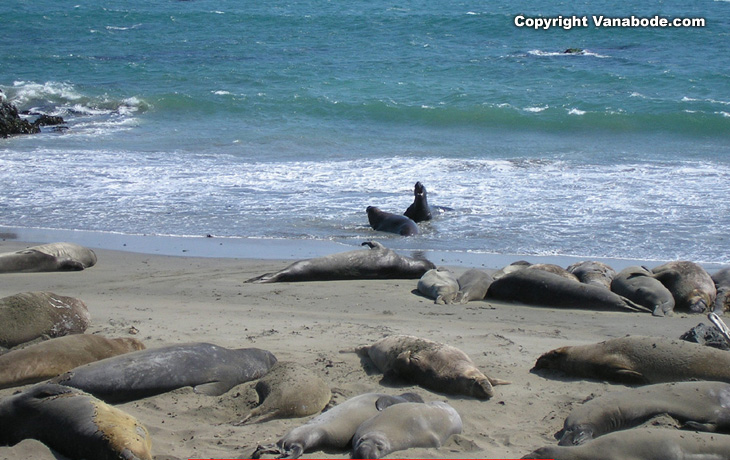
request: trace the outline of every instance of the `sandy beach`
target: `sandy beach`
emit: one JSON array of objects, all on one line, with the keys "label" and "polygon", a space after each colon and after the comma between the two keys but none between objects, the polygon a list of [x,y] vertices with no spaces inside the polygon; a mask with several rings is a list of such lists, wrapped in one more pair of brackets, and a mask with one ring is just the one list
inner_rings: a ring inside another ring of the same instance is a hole
[{"label": "sandy beach", "polygon": [[[592,396],[622,387],[597,381],[549,378],[529,372],[539,355],[560,346],[591,343],[628,334],[677,337],[706,319],[703,315],[676,314],[666,319],[648,314],[563,310],[481,301],[460,305],[439,305],[415,292],[417,280],[377,280],[258,284],[243,284],[249,278],[286,267],[291,260],[216,258],[158,255],[97,249],[98,265],[80,272],[0,275],[0,293],[2,297],[28,291],[49,291],[83,300],[91,312],[92,324],[87,333],[116,337],[134,336],[150,347],[189,342],[208,342],[229,348],[258,347],[272,351],[280,361],[296,361],[317,372],[331,386],[336,404],[361,393],[378,391],[394,394],[413,390],[427,401],[446,401],[458,411],[464,422],[463,434],[453,437],[440,449],[415,449],[392,453],[388,458],[519,458],[540,446],[557,443],[554,437],[571,408]],[[187,388],[118,406],[139,419],[150,431],[155,459],[220,458],[248,458],[258,444],[272,443],[308,418],[279,420],[241,426],[231,424],[257,404],[253,383],[245,383],[218,397],[199,395]],[[434,393],[416,386],[394,387],[381,385],[382,374],[367,374],[359,356],[341,350],[371,343],[389,334],[410,334],[453,345],[465,351],[485,374],[513,383],[495,388],[495,397],[487,401]],[[0,447],[0,459],[55,459],[50,450],[38,442],[27,440],[13,447]],[[303,458],[349,458],[350,452],[316,452],[306,453]],[[0,242],[0,252],[14,251],[33,244],[7,240]],[[0,390],[0,398],[13,394],[17,389]],[[453,266],[455,272],[469,267]]]}]

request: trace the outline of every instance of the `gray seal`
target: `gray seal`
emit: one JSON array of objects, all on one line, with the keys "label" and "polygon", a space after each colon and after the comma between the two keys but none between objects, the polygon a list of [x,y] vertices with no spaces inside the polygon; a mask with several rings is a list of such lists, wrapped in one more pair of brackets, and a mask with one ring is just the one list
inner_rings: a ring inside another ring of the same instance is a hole
[{"label": "gray seal", "polygon": [[679,430],[663,429],[636,428],[611,433],[579,446],[551,446],[540,448],[525,456],[524,459],[587,460],[700,460],[720,460],[727,459],[730,451],[730,435],[721,435],[710,433],[698,433]]},{"label": "gray seal", "polygon": [[655,279],[654,274],[644,267],[635,266],[631,266],[624,269],[616,275],[611,283],[611,290],[617,294],[631,300],[652,310],[654,316],[669,316],[673,314],[675,303],[673,295],[659,280]]},{"label": "gray seal", "polygon": [[699,265],[690,261],[677,261],[667,263],[652,269],[656,279],[663,283],[673,295],[675,300],[675,306],[678,310],[696,313],[702,313],[713,307],[716,296],[715,284],[710,275]]},{"label": "gray seal", "polygon": [[228,349],[207,343],[192,343],[142,350],[113,357],[78,367],[53,379],[53,382],[81,389],[107,402],[117,403],[131,401],[189,386],[193,387],[195,392],[215,396],[223,394],[235,386],[264,376],[277,360],[270,351],[254,348]]},{"label": "gray seal", "polygon": [[374,230],[398,234],[404,236],[410,236],[417,235],[419,231],[417,224],[411,219],[403,215],[396,214],[383,211],[374,206],[368,206],[366,210],[368,217],[369,224]]},{"label": "gray seal", "polygon": [[111,406],[79,390],[59,385],[49,384],[39,384],[25,391],[3,399],[0,403],[0,445],[12,446],[25,439],[36,439],[66,457],[74,459],[117,460],[152,460],[150,436],[146,428],[135,418],[119,409]]},{"label": "gray seal", "polygon": [[432,219],[432,214],[431,209],[428,203],[426,189],[420,181],[414,185],[414,201],[407,209],[404,213],[405,216],[416,222],[428,221]]},{"label": "gray seal", "polygon": [[282,455],[278,458],[298,458],[305,452],[327,448],[343,450],[349,446],[357,429],[362,423],[378,414],[378,412],[392,405],[413,402],[423,403],[422,397],[412,393],[406,393],[396,396],[380,393],[368,393],[351,398],[314,418],[303,425],[291,430],[274,444],[264,445],[259,445],[253,453],[251,458],[258,458],[265,453],[277,453]]},{"label": "gray seal", "polygon": [[440,447],[449,437],[462,432],[462,422],[461,418],[455,409],[445,402],[438,401],[426,403],[405,403],[395,406],[388,407],[359,426],[353,438],[353,458],[362,459],[377,459],[396,451],[419,447]]},{"label": "gray seal", "polygon": [[638,311],[647,311],[646,307],[639,305],[604,288],[567,279],[559,275],[542,270],[521,269],[505,275],[495,280],[490,286],[486,298],[521,303],[528,305],[565,308],[571,308],[633,312]]},{"label": "gray seal", "polygon": [[418,259],[401,256],[377,242],[363,242],[362,246],[367,246],[369,250],[359,250],[337,253],[326,256],[298,261],[275,273],[269,273],[249,279],[246,283],[296,282],[305,281],[349,280],[356,279],[418,279],[427,271],[436,267],[433,263],[425,259]]},{"label": "gray seal", "polygon": [[724,313],[726,311],[730,310],[730,268],[725,268],[718,271],[711,276],[715,284],[717,293],[713,309],[713,312],[719,315]]},{"label": "gray seal", "polygon": [[483,270],[473,268],[466,271],[457,278],[459,289],[455,299],[456,303],[464,304],[474,300],[483,300],[493,280],[490,274]]},{"label": "gray seal", "polygon": [[386,378],[396,378],[415,383],[425,388],[438,392],[471,396],[480,399],[490,399],[494,394],[493,386],[511,383],[498,379],[489,377],[476,367],[468,355],[458,348],[445,344],[409,335],[392,335],[376,341],[373,345],[360,347],[354,350],[361,356],[368,356]]},{"label": "gray seal", "polygon": [[730,432],[730,384],[722,382],[702,381],[700,382],[678,382],[649,385],[604,395],[593,399],[572,410],[566,419],[562,430],[558,434],[560,439],[559,445],[578,445],[611,432],[636,427],[656,416],[666,414],[693,430],[716,432]]},{"label": "gray seal", "polygon": [[611,282],[616,275],[616,272],[613,268],[606,264],[598,261],[582,261],[570,265],[566,269],[571,273],[576,275],[580,282],[610,289]]},{"label": "gray seal", "polygon": [[605,380],[628,384],[646,384],[695,380],[706,380],[730,382],[730,352],[681,340],[670,339],[663,337],[627,336],[593,344],[558,348],[540,356],[536,362],[534,370],[547,369],[562,371],[569,376]]},{"label": "gray seal", "polygon": [[14,252],[0,254],[0,273],[29,272],[70,271],[76,271],[83,270],[96,264],[97,260],[96,254],[92,250],[73,243],[59,242],[35,246]]},{"label": "gray seal", "polygon": [[577,276],[565,269],[555,264],[542,263],[538,264],[532,264],[525,268],[532,270],[541,270],[558,275],[562,277],[571,281],[580,282]]},{"label": "gray seal", "polygon": [[58,337],[70,334],[83,333],[89,325],[91,320],[87,307],[81,300],[48,292],[27,292],[5,297],[0,299],[0,346],[10,348],[36,339],[43,336]]},{"label": "gray seal", "polygon": [[52,339],[31,345],[21,349],[15,349],[0,357],[0,389],[13,387],[43,381],[85,364],[121,354],[144,349],[144,345],[139,340],[132,338],[119,338],[109,339],[98,335],[76,334]]},{"label": "gray seal", "polygon": [[436,304],[453,304],[459,290],[459,284],[454,273],[443,267],[439,267],[428,271],[418,280],[417,288],[420,293],[434,300]]}]

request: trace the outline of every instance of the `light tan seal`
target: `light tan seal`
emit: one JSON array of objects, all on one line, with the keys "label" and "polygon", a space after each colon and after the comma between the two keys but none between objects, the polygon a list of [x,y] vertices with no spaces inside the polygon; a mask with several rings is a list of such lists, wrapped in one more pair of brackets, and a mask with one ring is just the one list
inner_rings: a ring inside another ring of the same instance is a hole
[{"label": "light tan seal", "polygon": [[362,459],[377,459],[396,451],[419,447],[430,447],[439,448],[449,437],[462,432],[462,422],[461,418],[455,409],[445,402],[437,401],[426,403],[405,403],[389,407],[379,413],[359,426],[353,438],[353,458]]},{"label": "light tan seal", "polygon": [[457,394],[470,396],[480,399],[490,399],[494,394],[493,385],[509,384],[509,382],[489,377],[476,367],[468,355],[458,348],[445,344],[409,335],[392,335],[379,340],[372,345],[360,347],[355,350],[360,356],[368,356],[386,378],[393,377],[414,383],[430,390],[450,394]]},{"label": "light tan seal", "polygon": [[409,402],[424,403],[420,396],[412,393],[406,393],[396,396],[380,393],[368,393],[351,398],[314,418],[303,425],[291,430],[274,444],[259,445],[250,458],[259,458],[264,454],[281,454],[280,458],[299,458],[303,453],[319,449],[331,449],[344,450],[349,446],[358,427],[363,423],[391,405]]},{"label": "light tan seal", "polygon": [[533,264],[525,268],[532,270],[541,270],[558,275],[562,277],[571,281],[580,282],[577,276],[565,269],[555,264],[542,263],[538,264]]},{"label": "light tan seal", "polygon": [[585,444],[578,446],[551,446],[540,448],[522,458],[527,459],[587,460],[728,460],[730,453],[730,435],[722,435],[711,433],[697,433],[680,430],[664,429],[635,428],[605,435]]},{"label": "light tan seal", "polygon": [[570,376],[606,380],[629,384],[645,384],[695,380],[706,380],[730,382],[730,352],[689,342],[661,337],[627,336],[593,344],[558,348],[542,355],[536,362],[535,370],[546,369],[559,370]]},{"label": "light tan seal", "polygon": [[418,291],[425,296],[435,300],[435,304],[453,304],[459,290],[459,285],[456,277],[454,273],[446,268],[442,267],[438,267],[427,271],[418,281],[417,286]]},{"label": "light tan seal", "polygon": [[0,299],[0,346],[10,348],[43,336],[58,337],[70,334],[84,333],[90,323],[90,316],[86,306],[80,299],[58,295],[51,292],[27,292],[5,297]]},{"label": "light tan seal", "polygon": [[150,436],[146,428],[132,416],[93,397],[79,390],[55,384],[40,384],[0,401],[0,445],[11,446],[25,439],[36,439],[63,455],[73,459],[116,460],[152,460]]},{"label": "light tan seal", "polygon": [[483,300],[493,280],[490,274],[483,270],[473,268],[466,271],[457,278],[459,286],[459,291],[456,296],[455,303],[465,304],[473,300]]},{"label": "light tan seal", "polygon": [[613,268],[606,264],[598,261],[580,261],[582,262],[577,262],[567,267],[567,271],[577,276],[580,282],[610,289],[611,282],[616,275],[616,272]]},{"label": "light tan seal", "polygon": [[715,284],[710,275],[700,265],[690,261],[676,261],[661,265],[652,269],[656,279],[663,283],[674,297],[676,310],[687,311],[695,313],[702,313],[709,310],[713,307],[716,296],[716,289]]},{"label": "light tan seal", "polygon": [[249,412],[237,425],[248,423],[256,423],[277,418],[288,418],[303,417],[319,413],[329,402],[332,395],[329,386],[314,372],[295,362],[277,362],[268,373],[256,382],[255,389],[259,397],[260,405]]},{"label": "light tan seal", "polygon": [[73,243],[59,242],[35,246],[14,252],[0,254],[0,273],[35,272],[64,271],[76,271],[83,270],[96,264],[97,260],[96,254],[92,250]]},{"label": "light tan seal", "polygon": [[6,354],[0,356],[0,389],[40,382],[64,373],[78,366],[113,356],[146,348],[141,342],[134,338],[118,338],[110,339],[97,335],[79,334],[55,338],[34,344],[24,348],[13,350]]},{"label": "light tan seal", "polygon": [[716,432],[730,432],[730,384],[722,382],[702,381],[698,382],[676,382],[650,385],[606,394],[588,401],[572,410],[564,422],[564,426],[560,433],[560,445],[579,445],[611,432],[636,427],[656,416],[666,414],[693,430]]}]

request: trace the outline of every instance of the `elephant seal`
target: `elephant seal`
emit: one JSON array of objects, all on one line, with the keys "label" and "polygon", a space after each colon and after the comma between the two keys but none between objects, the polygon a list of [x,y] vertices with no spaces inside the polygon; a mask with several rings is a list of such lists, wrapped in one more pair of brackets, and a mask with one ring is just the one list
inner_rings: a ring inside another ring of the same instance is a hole
[{"label": "elephant seal", "polygon": [[39,384],[23,392],[6,398],[0,402],[0,445],[12,446],[25,439],[36,439],[64,456],[74,459],[117,460],[121,459],[134,460],[152,460],[150,436],[146,428],[132,416],[93,397],[79,390],[55,384]]},{"label": "elephant seal", "polygon": [[77,271],[96,265],[97,259],[96,255],[92,250],[73,243],[60,242],[35,246],[14,252],[0,254],[0,273],[35,272],[64,271]]},{"label": "elephant seal", "polygon": [[454,273],[444,267],[439,267],[428,271],[418,280],[417,288],[420,293],[434,300],[436,304],[453,304],[459,290],[459,284]]},{"label": "elephant seal", "polygon": [[228,349],[207,343],[192,343],[142,350],[113,357],[78,367],[51,380],[52,382],[81,389],[107,402],[127,402],[170,391],[187,386],[193,386],[195,392],[213,396],[222,395],[236,385],[262,377],[276,363],[276,359],[270,351],[254,348]]},{"label": "elephant seal", "polygon": [[283,418],[304,417],[318,413],[325,408],[332,396],[329,386],[316,374],[298,363],[292,362],[277,362],[266,375],[260,378],[255,385],[255,389],[259,397],[260,405],[249,412],[237,425],[241,425],[245,423],[256,423],[277,418]]},{"label": "elephant seal", "polygon": [[536,362],[534,370],[547,369],[559,370],[570,376],[606,380],[629,384],[646,384],[694,380],[705,380],[730,382],[730,353],[717,349],[690,342],[662,337],[626,336],[588,345],[562,347],[543,354]]},{"label": "elephant seal", "polygon": [[613,268],[606,264],[598,261],[583,261],[572,264],[567,267],[567,271],[577,276],[580,282],[610,289],[611,282],[616,275],[616,272]]},{"label": "elephant seal", "polygon": [[417,235],[419,231],[418,227],[414,221],[408,217],[383,211],[374,206],[368,206],[366,209],[370,226],[376,231],[380,231],[398,234],[404,236],[410,236]]},{"label": "elephant seal", "polygon": [[576,275],[573,274],[567,270],[555,264],[548,264],[543,263],[539,264],[533,264],[525,268],[532,270],[541,270],[549,272],[560,276],[571,281],[580,282]]},{"label": "elephant seal", "polygon": [[445,402],[437,401],[426,403],[405,403],[386,408],[376,415],[359,426],[353,438],[353,458],[360,459],[379,459],[392,452],[418,447],[440,447],[452,435],[462,433],[462,422],[461,418],[455,409]]},{"label": "elephant seal", "polygon": [[713,307],[716,296],[715,284],[710,275],[698,264],[688,261],[677,261],[667,263],[652,269],[656,279],[663,283],[674,297],[676,309],[697,313],[701,313]]},{"label": "elephant seal", "polygon": [[490,399],[494,394],[493,385],[509,384],[510,382],[488,377],[477,368],[467,354],[456,347],[408,335],[392,335],[376,341],[373,345],[356,348],[355,352],[364,357],[368,356],[386,378],[393,377],[409,381],[431,390],[451,394],[458,394],[470,396],[480,399]]},{"label": "elephant seal", "polygon": [[713,312],[717,314],[721,314],[730,309],[730,268],[726,268],[718,271],[711,276],[715,284],[717,293],[713,309]]},{"label": "elephant seal", "polygon": [[560,438],[559,445],[579,445],[610,432],[636,427],[656,416],[666,414],[693,430],[717,432],[730,432],[730,384],[722,382],[700,381],[698,382],[677,382],[649,385],[601,396],[586,402],[572,411],[565,420],[563,429],[558,434]]},{"label": "elephant seal", "polygon": [[144,345],[139,340],[132,338],[120,338],[108,339],[102,336],[85,334],[76,334],[52,339],[31,345],[25,348],[13,350],[6,354],[0,356],[0,389],[40,382],[85,364],[121,354],[144,349]]},{"label": "elephant seal", "polygon": [[522,260],[512,263],[496,271],[492,276],[494,280],[496,280],[506,275],[519,270],[529,267],[532,263]]},{"label": "elephant seal", "polygon": [[487,294],[487,298],[531,305],[564,308],[576,308],[596,310],[629,311],[648,311],[644,307],[601,287],[577,282],[543,270],[521,269],[505,275],[494,281],[490,286]]},{"label": "elephant seal", "polygon": [[249,279],[246,283],[258,283],[312,281],[365,279],[418,279],[427,271],[436,267],[433,263],[425,259],[418,259],[401,256],[377,242],[365,242],[361,244],[370,248],[369,250],[358,250],[332,254],[327,256],[299,261],[295,262],[279,272],[266,274]]},{"label": "elephant seal", "polygon": [[484,299],[489,287],[493,281],[492,276],[484,270],[476,269],[469,269],[457,278],[459,289],[455,299],[456,303],[464,304],[473,300],[480,300]]},{"label": "elephant seal", "polygon": [[422,398],[414,393],[405,393],[398,396],[393,396],[381,393],[368,393],[351,398],[314,418],[303,425],[291,430],[274,444],[264,445],[259,445],[250,458],[257,458],[266,453],[277,453],[282,455],[278,458],[299,458],[303,453],[317,449],[329,448],[343,450],[350,444],[357,429],[363,423],[391,405],[409,402],[423,403]]},{"label": "elephant seal", "polygon": [[611,283],[610,288],[612,292],[629,299],[652,310],[654,316],[669,316],[673,314],[675,303],[673,295],[659,280],[655,279],[654,274],[644,267],[635,266],[631,266],[624,269],[615,276]]},{"label": "elephant seal", "polygon": [[701,433],[667,429],[636,428],[611,433],[579,446],[549,446],[538,449],[527,455],[523,459],[586,460],[687,460],[691,459],[700,460],[720,460],[727,459],[730,451],[730,435],[720,435],[712,433]]},{"label": "elephant seal", "polygon": [[90,323],[90,316],[86,305],[79,299],[59,295],[49,292],[27,292],[5,297],[0,299],[0,346],[10,348],[46,335],[50,337],[58,337],[70,334],[84,333]]},{"label": "elephant seal", "polygon": [[405,216],[417,223],[419,222],[431,220],[432,216],[431,209],[428,203],[426,189],[419,180],[414,187],[414,201],[407,209],[404,213]]}]

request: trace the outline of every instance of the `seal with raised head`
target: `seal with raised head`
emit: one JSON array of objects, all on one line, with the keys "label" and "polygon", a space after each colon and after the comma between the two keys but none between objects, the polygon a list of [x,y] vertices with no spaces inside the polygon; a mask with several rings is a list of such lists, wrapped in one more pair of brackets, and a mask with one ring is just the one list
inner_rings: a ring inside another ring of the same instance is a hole
[{"label": "seal with raised head", "polygon": [[280,458],[298,458],[305,452],[327,448],[343,450],[349,446],[356,431],[360,425],[391,405],[412,402],[424,403],[422,398],[414,393],[406,393],[396,396],[380,393],[368,393],[351,398],[314,418],[303,425],[291,430],[274,444],[264,445],[259,445],[250,458],[259,458],[264,454],[280,454]]},{"label": "seal with raised head", "polygon": [[480,300],[484,299],[493,279],[490,274],[483,270],[473,268],[466,271],[457,278],[459,289],[455,299],[456,303],[464,304],[473,300]]},{"label": "seal with raised head", "polygon": [[362,246],[367,246],[370,250],[359,250],[337,253],[326,256],[298,261],[275,273],[269,273],[249,279],[246,283],[260,283],[283,282],[368,279],[418,279],[427,271],[436,267],[433,263],[425,259],[410,258],[402,256],[384,246],[380,242],[363,242]]},{"label": "seal with raised head", "polygon": [[356,348],[355,352],[362,356],[367,356],[383,374],[387,378],[393,377],[411,382],[431,390],[448,394],[457,394],[470,396],[480,399],[490,399],[494,394],[493,385],[509,384],[509,382],[489,377],[476,367],[473,362],[465,352],[453,346],[409,335],[392,335],[376,341],[373,345]]},{"label": "seal with raised head", "polygon": [[417,235],[419,231],[417,224],[411,219],[405,216],[384,211],[374,206],[368,206],[366,210],[368,217],[369,224],[374,230],[398,234],[404,236],[410,236]]},{"label": "seal with raised head", "polygon": [[84,333],[90,323],[90,316],[86,305],[79,299],[55,294],[51,292],[27,292],[5,297],[0,299],[0,346],[10,348],[33,340],[45,335],[49,337],[58,337],[70,334]]},{"label": "seal with raised head", "polygon": [[715,284],[710,275],[700,265],[690,261],[676,261],[661,265],[652,269],[655,276],[673,295],[675,300],[675,308],[682,311],[688,311],[694,313],[701,313],[713,307],[716,296]]},{"label": "seal with raised head", "polygon": [[577,262],[567,267],[567,271],[577,276],[580,282],[610,289],[611,282],[616,275],[616,272],[613,268],[606,264],[598,261],[580,261],[582,262]]},{"label": "seal with raised head", "polygon": [[25,439],[36,439],[66,457],[74,459],[119,460],[152,460],[150,436],[146,428],[137,420],[126,412],[111,406],[77,389],[58,385],[45,383],[34,386],[25,391],[6,398],[0,401],[0,445],[12,446]]},{"label": "seal with raised head", "polygon": [[575,308],[597,310],[626,311],[647,311],[648,309],[614,293],[604,288],[567,279],[559,275],[542,270],[521,269],[505,275],[495,280],[490,286],[487,294],[487,298],[530,305],[563,308]]},{"label": "seal with raised head", "polygon": [[27,272],[70,271],[76,271],[91,267],[97,262],[96,254],[92,250],[73,243],[59,242],[35,246],[14,252],[0,254],[0,273]]},{"label": "seal with raised head", "polygon": [[676,382],[650,385],[608,394],[592,399],[573,409],[566,419],[563,428],[558,434],[560,438],[559,445],[578,445],[611,432],[636,427],[656,416],[666,414],[692,430],[716,432],[730,432],[730,384],[722,382],[704,381]]},{"label": "seal with raised head", "polygon": [[426,189],[420,181],[417,181],[414,187],[414,201],[407,209],[404,213],[405,216],[417,223],[419,222],[431,220],[432,216],[431,209],[428,203]]},{"label": "seal with raised head", "polygon": [[611,283],[610,289],[615,293],[652,310],[654,316],[668,316],[672,315],[675,304],[674,298],[672,294],[659,280],[655,279],[654,274],[644,267],[636,266],[631,266],[624,269],[615,276]]},{"label": "seal with raised head", "polygon": [[613,381],[628,384],[646,384],[695,380],[706,380],[730,382],[730,352],[689,342],[661,337],[635,336],[628,336],[608,340],[594,344],[562,347],[541,355],[536,362],[534,370],[549,369],[561,371],[570,376]]},{"label": "seal with raised head", "polygon": [[440,447],[449,437],[462,432],[462,422],[461,418],[455,409],[445,402],[438,401],[426,403],[406,403],[389,407],[379,413],[359,426],[353,438],[353,458],[360,459],[377,459],[396,451],[419,447]]},{"label": "seal with raised head", "polygon": [[713,309],[713,312],[717,314],[721,314],[730,309],[730,268],[725,268],[716,272],[711,276],[715,284],[717,293]]},{"label": "seal with raised head", "polygon": [[52,382],[81,389],[107,402],[127,402],[163,393],[191,385],[195,392],[215,396],[223,394],[235,386],[264,376],[277,360],[270,351],[255,348],[229,349],[207,343],[172,345],[128,353],[88,364],[76,368],[53,379]]},{"label": "seal with raised head", "polygon": [[98,335],[76,334],[52,339],[31,345],[21,349],[16,349],[0,356],[0,389],[34,383],[49,379],[74,368],[85,364],[121,354],[144,349],[143,343],[134,338],[119,338],[109,339]]},{"label": "seal with raised head", "polygon": [[584,460],[687,460],[691,459],[702,460],[726,460],[730,451],[730,435],[720,435],[712,433],[690,432],[682,430],[639,428],[611,433],[579,446],[549,446],[538,449],[523,457],[523,459]]},{"label": "seal with raised head", "polygon": [[287,418],[304,417],[318,413],[325,408],[332,396],[330,388],[320,377],[310,370],[295,362],[277,362],[268,373],[256,382],[255,387],[261,404],[249,412],[237,425],[248,423],[256,423],[277,418]]},{"label": "seal with raised head", "polygon": [[419,279],[417,286],[418,291],[425,296],[435,300],[436,304],[453,304],[459,290],[459,284],[454,273],[443,267],[439,267],[428,271]]}]

